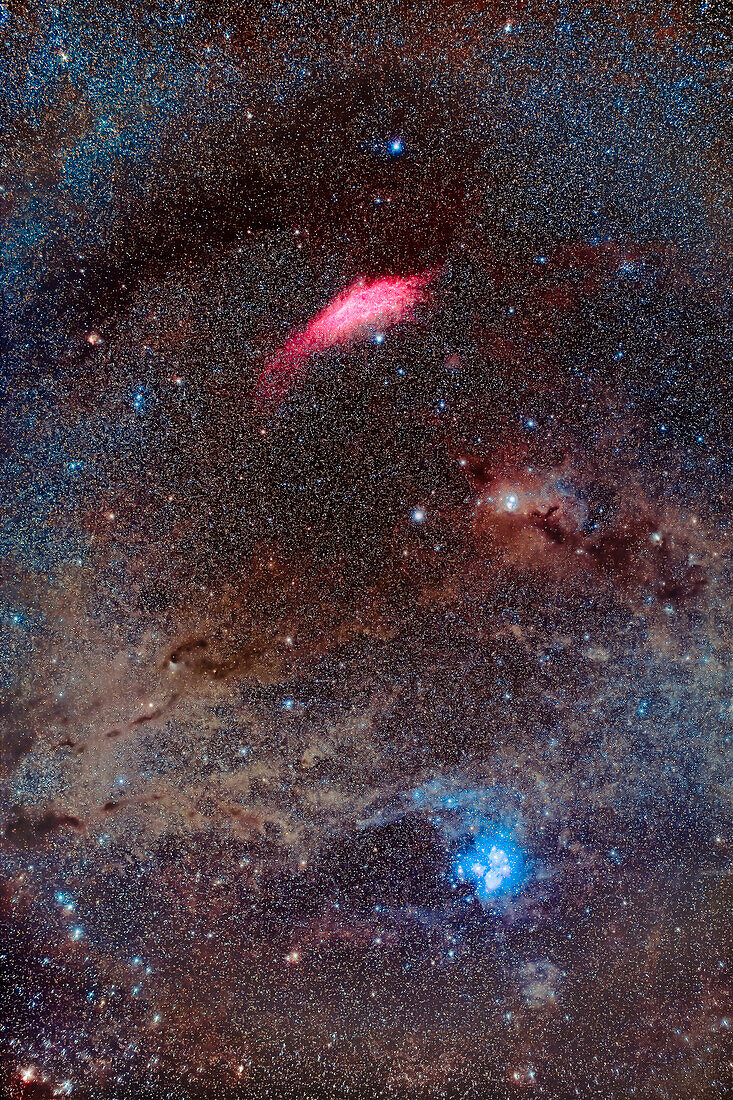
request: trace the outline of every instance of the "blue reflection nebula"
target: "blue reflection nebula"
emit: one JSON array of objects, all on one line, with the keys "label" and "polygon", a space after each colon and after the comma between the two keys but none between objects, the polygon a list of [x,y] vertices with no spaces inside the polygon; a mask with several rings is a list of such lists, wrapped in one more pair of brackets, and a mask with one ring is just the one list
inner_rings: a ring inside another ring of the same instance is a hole
[{"label": "blue reflection nebula", "polygon": [[470,846],[455,857],[452,869],[453,876],[458,882],[473,883],[475,896],[480,900],[488,900],[500,890],[510,889],[517,884],[520,876],[522,861],[520,852],[502,834],[482,834],[473,841]]}]

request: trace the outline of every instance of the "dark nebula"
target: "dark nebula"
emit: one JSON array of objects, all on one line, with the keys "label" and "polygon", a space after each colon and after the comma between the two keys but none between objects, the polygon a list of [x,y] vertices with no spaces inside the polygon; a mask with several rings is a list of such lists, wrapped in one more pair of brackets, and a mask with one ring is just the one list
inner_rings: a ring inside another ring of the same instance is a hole
[{"label": "dark nebula", "polygon": [[164,1100],[408,1100],[725,1100],[733,1095],[733,429],[733,114],[733,13],[719,0],[567,2],[440,0],[294,3],[170,0],[0,0],[0,380],[0,1100]]}]

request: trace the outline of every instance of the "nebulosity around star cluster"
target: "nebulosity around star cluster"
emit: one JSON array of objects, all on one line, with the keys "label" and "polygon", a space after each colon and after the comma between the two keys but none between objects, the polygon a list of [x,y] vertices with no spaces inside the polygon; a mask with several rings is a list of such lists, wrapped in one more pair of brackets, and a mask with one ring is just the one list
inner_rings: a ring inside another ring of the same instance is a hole
[{"label": "nebulosity around star cluster", "polygon": [[500,889],[508,889],[512,880],[518,878],[519,853],[511,848],[501,835],[489,836],[482,834],[473,839],[469,847],[459,855],[454,864],[454,875],[459,882],[474,884],[475,896],[485,902]]},{"label": "nebulosity around star cluster", "polygon": [[324,1100],[512,1100],[728,1100],[733,1080],[731,610],[731,246],[730,15],[719,3],[258,3],[0,2],[1,173],[0,422],[0,1097],[10,1100]]}]

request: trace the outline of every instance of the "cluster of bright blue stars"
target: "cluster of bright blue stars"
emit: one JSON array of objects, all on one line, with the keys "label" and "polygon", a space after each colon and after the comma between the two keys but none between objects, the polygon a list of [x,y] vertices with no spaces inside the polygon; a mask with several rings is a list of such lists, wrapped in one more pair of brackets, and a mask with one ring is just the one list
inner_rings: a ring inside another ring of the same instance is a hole
[{"label": "cluster of bright blue stars", "polygon": [[481,901],[486,901],[494,897],[499,891],[511,889],[517,885],[520,879],[522,862],[520,851],[501,833],[484,833],[475,838],[470,845],[455,857],[452,866],[452,875],[456,882],[472,884],[474,896]]}]

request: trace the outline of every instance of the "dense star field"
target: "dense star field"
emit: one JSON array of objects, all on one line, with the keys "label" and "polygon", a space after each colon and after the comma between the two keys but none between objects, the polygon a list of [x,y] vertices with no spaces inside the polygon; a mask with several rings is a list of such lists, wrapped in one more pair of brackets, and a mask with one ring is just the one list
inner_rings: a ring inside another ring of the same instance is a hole
[{"label": "dense star field", "polygon": [[0,5],[1,420],[0,425],[0,1097],[10,1100],[323,1100],[327,1098],[721,1100],[733,1096],[733,550],[732,505],[733,13],[711,2],[352,1],[4,0]]}]

